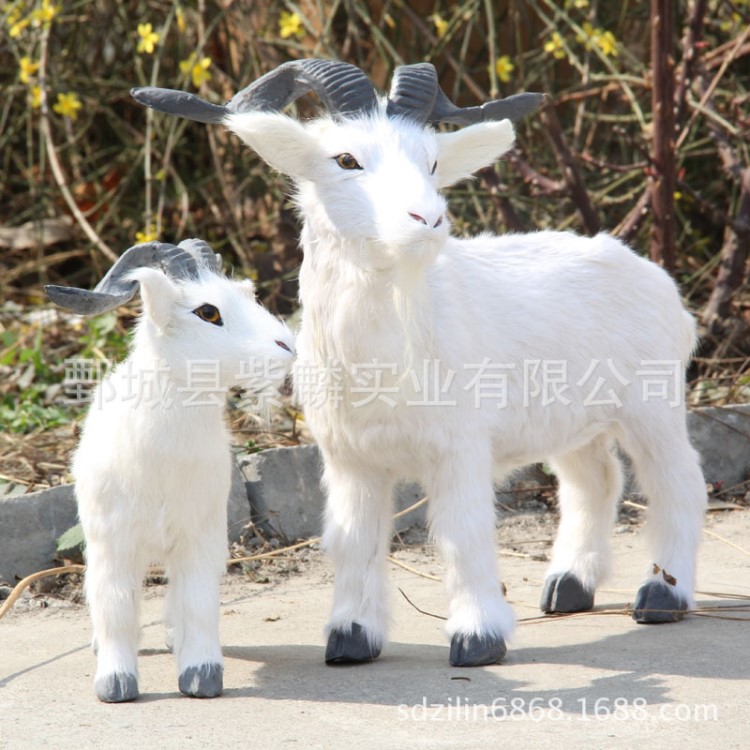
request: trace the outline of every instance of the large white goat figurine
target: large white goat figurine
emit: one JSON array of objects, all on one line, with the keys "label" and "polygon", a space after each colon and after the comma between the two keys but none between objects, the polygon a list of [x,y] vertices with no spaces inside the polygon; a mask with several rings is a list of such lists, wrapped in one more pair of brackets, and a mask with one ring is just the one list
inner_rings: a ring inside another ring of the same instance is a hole
[{"label": "large white goat figurine", "polygon": [[[496,663],[503,657],[515,620],[499,585],[494,548],[495,524],[493,481],[524,464],[546,459],[558,475],[561,522],[540,604],[545,612],[580,611],[593,607],[594,591],[610,568],[609,538],[622,483],[615,441],[630,455],[641,487],[649,500],[651,556],[648,576],[635,598],[634,619],[651,623],[678,620],[692,604],[697,551],[706,498],[699,460],[688,439],[682,394],[684,369],[695,343],[694,324],[668,274],[606,234],[591,238],[556,232],[457,239],[450,235],[446,204],[439,191],[492,163],[514,145],[513,120],[536,108],[540,97],[529,93],[460,110],[439,88],[435,69],[429,63],[397,67],[389,96],[380,98],[363,72],[344,63],[306,60],[283,64],[235,96],[226,106],[213,105],[188,94],[153,88],[133,91],[137,101],[173,114],[230,128],[272,166],[293,179],[302,220],[304,258],[300,278],[303,313],[295,378],[307,421],[323,452],[328,495],[324,540],[336,570],[326,658],[329,663],[368,661],[379,654],[388,629],[386,559],[390,543],[392,487],[404,477],[420,479],[428,492],[430,528],[446,559],[451,664],[462,666]],[[318,92],[329,113],[304,124],[281,114],[281,108],[308,91]],[[468,126],[453,132],[435,132],[437,121]]]},{"label": "large white goat figurine", "polygon": [[257,303],[251,281],[232,281],[220,273],[220,259],[205,242],[188,239],[177,246],[156,242],[137,245],[124,253],[94,291],[54,286],[46,287],[51,300],[81,315],[96,315],[128,302],[140,288],[143,308],[129,356],[95,389],[73,464],[76,495],[86,543],[85,591],[92,617],[98,659],[94,690],[101,701],[119,702],[137,699],[138,610],[143,579],[148,563],[164,562],[169,583],[165,610],[179,673],[179,689],[188,696],[213,697],[222,693],[223,673],[219,634],[219,584],[227,559],[227,509],[231,472],[230,438],[224,419],[225,396],[231,387],[253,388],[276,385],[292,362],[292,336],[284,325]]}]

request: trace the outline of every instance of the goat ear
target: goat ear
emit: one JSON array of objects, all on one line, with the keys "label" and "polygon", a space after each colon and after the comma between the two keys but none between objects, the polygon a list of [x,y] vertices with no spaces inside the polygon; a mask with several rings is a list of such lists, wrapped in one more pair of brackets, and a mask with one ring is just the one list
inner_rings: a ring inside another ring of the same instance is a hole
[{"label": "goat ear", "polygon": [[302,124],[282,114],[266,112],[231,113],[224,120],[225,125],[261,156],[263,160],[276,170],[294,179],[312,179],[314,172],[314,165],[321,152],[318,142]]},{"label": "goat ear", "polygon": [[515,139],[514,129],[509,119],[478,123],[450,133],[436,133],[438,145],[437,178],[439,188],[447,187],[458,181],[469,177],[478,170],[491,164],[512,147]]},{"label": "goat ear", "polygon": [[128,274],[129,278],[138,280],[143,306],[144,315],[156,325],[159,330],[163,331],[169,323],[172,317],[178,293],[176,285],[161,271],[150,268],[139,268]]}]

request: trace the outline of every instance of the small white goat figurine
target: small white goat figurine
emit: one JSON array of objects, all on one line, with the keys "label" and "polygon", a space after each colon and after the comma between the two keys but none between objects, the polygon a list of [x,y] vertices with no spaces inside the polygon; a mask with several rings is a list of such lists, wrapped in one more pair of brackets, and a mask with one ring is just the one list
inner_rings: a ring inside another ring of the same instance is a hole
[{"label": "small white goat figurine", "polygon": [[143,308],[129,356],[96,388],[73,464],[77,502],[86,543],[85,591],[92,617],[97,656],[95,694],[105,703],[137,699],[138,608],[143,580],[148,563],[164,562],[169,582],[165,611],[179,674],[179,689],[188,696],[213,697],[222,693],[223,671],[219,635],[219,584],[227,559],[227,509],[231,472],[230,437],[223,417],[227,390],[236,386],[252,388],[281,380],[292,359],[292,337],[285,326],[257,303],[251,281],[233,281],[220,274],[221,259],[201,240],[185,240],[177,246],[152,241],[126,250],[93,292],[65,287],[46,287],[51,300],[78,314],[95,315],[128,302],[140,288]]},{"label": "small white goat figurine", "polygon": [[[322,450],[328,494],[324,539],[336,572],[326,658],[329,663],[365,662],[379,655],[388,627],[386,561],[391,535],[392,487],[402,477],[420,479],[430,499],[429,524],[446,560],[451,665],[468,666],[495,663],[503,657],[515,620],[499,586],[494,549],[495,523],[493,481],[526,464],[546,459],[558,475],[561,522],[541,600],[545,613],[580,611],[593,607],[594,591],[610,568],[609,537],[622,484],[615,441],[630,455],[642,489],[649,496],[652,566],[634,602],[634,619],[651,623],[678,620],[692,604],[697,550],[707,495],[698,458],[688,439],[682,395],[684,368],[695,344],[694,323],[668,274],[606,234],[588,238],[557,232],[458,239],[450,235],[446,204],[439,191],[491,163],[514,145],[512,121],[537,107],[539,95],[525,94],[462,110],[452,104],[439,87],[435,70],[429,63],[398,67],[388,98],[379,98],[364,73],[346,63],[304,60],[283,64],[219,107],[182,92],[148,88],[133,91],[137,101],[172,114],[229,127],[273,167],[292,178],[303,223],[300,285],[303,314],[294,379],[307,421]],[[300,124],[279,110],[309,90],[317,92],[331,114]],[[439,121],[469,126],[454,132],[438,133],[430,126]]]}]

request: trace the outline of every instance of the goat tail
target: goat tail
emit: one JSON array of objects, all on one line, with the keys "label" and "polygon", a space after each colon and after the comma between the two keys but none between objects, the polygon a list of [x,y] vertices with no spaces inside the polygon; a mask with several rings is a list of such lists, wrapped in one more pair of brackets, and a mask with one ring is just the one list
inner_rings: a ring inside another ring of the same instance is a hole
[{"label": "goat tail", "polygon": [[683,324],[681,332],[681,350],[683,362],[686,366],[698,347],[699,341],[697,331],[697,324],[694,316],[686,310],[682,310],[682,320]]}]

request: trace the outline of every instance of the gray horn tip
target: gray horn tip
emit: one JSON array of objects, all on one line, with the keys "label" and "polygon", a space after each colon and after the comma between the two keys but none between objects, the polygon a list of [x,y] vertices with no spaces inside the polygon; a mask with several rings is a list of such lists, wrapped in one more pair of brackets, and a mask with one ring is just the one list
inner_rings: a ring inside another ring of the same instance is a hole
[{"label": "gray horn tip", "polygon": [[164,113],[203,123],[212,124],[221,123],[230,111],[226,106],[213,104],[192,93],[163,88],[149,86],[132,88],[130,92],[132,98],[140,104]]},{"label": "gray horn tip", "polygon": [[58,306],[77,315],[92,316],[111,311],[128,302],[134,297],[137,290],[137,283],[133,282],[128,290],[118,294],[103,293],[71,287],[66,287],[55,285],[45,285],[44,290],[51,301]]},{"label": "gray horn tip", "polygon": [[493,101],[483,104],[480,108],[483,120],[494,120],[509,119],[513,122],[517,122],[538,109],[548,98],[545,93],[527,92],[522,92],[503,99]]}]

